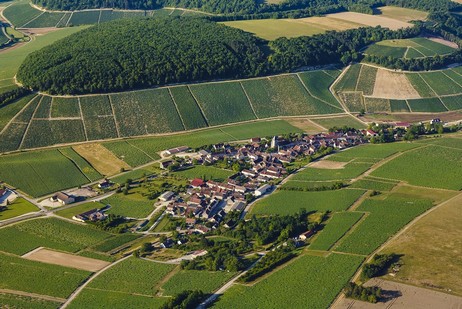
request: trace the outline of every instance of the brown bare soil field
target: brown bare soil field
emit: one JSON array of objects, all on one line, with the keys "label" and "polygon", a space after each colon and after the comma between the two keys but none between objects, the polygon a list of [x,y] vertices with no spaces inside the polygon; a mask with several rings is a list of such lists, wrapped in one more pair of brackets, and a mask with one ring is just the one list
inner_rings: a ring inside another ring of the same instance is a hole
[{"label": "brown bare soil field", "polygon": [[326,130],[326,129],[316,124],[310,120],[308,119],[304,119],[300,118],[298,119],[287,119],[286,121],[290,124],[302,130],[307,133],[318,133]]},{"label": "brown bare soil field", "polygon": [[120,172],[121,168],[130,169],[130,166],[125,162],[119,159],[110,151],[100,144],[92,143],[94,144],[85,144],[72,147],[76,152],[84,158],[101,174],[107,176],[116,174]]},{"label": "brown bare soil field", "polygon": [[373,92],[373,97],[389,99],[405,99],[420,98],[420,96],[403,73],[395,73],[387,70],[379,69],[377,72],[376,79]]},{"label": "brown bare soil field", "polygon": [[43,248],[39,248],[37,249],[22,256],[22,257],[26,259],[31,260],[73,268],[94,272],[98,271],[110,264],[109,262],[99,260],[91,258],[76,256],[71,254],[54,251]]},{"label": "brown bare soil field", "polygon": [[455,296],[409,285],[380,279],[373,279],[365,284],[368,286],[376,285],[381,287],[384,292],[391,296],[389,298],[386,302],[381,302],[376,304],[344,298],[331,308],[338,309],[379,309],[383,308],[390,309],[403,309],[416,308],[423,309],[446,308],[462,308],[462,297]]},{"label": "brown bare soil field", "polygon": [[333,19],[337,20],[341,20],[349,22],[359,23],[360,24],[374,27],[379,26],[386,27],[392,30],[396,30],[402,28],[412,27],[413,25],[407,22],[402,21],[378,15],[370,15],[353,12],[341,12],[343,13],[327,14],[326,16]]},{"label": "brown bare soil field", "polygon": [[345,167],[345,165],[349,162],[341,162],[325,160],[319,160],[321,161],[317,161],[311,164],[310,167],[314,168],[323,169],[341,169]]},{"label": "brown bare soil field", "polygon": [[441,44],[444,45],[457,49],[458,47],[458,45],[456,43],[446,40],[442,38],[436,37],[426,37],[430,40]]}]

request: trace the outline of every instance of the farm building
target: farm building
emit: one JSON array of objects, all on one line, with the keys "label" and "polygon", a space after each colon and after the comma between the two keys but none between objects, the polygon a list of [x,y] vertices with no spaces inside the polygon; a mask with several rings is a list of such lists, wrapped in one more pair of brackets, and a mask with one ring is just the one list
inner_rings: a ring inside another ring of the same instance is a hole
[{"label": "farm building", "polygon": [[164,157],[165,156],[169,156],[180,153],[180,152],[184,152],[190,149],[186,146],[180,146],[175,148],[169,149],[163,152]]},{"label": "farm building", "polygon": [[76,215],[72,217],[73,220],[81,222],[92,221],[92,222],[97,221],[103,220],[107,217],[106,216],[101,210],[97,209],[93,209],[86,212]]},{"label": "farm building", "polygon": [[312,236],[315,232],[314,230],[310,230],[308,231],[303,233],[299,235],[299,239],[301,240],[305,240]]},{"label": "farm building", "polygon": [[169,201],[175,194],[175,193],[171,191],[168,191],[159,196],[159,200],[163,202]]},{"label": "farm building", "polygon": [[262,186],[256,190],[255,189],[254,195],[257,197],[259,197],[265,194],[270,190],[272,186],[268,184],[266,184]]},{"label": "farm building", "polygon": [[49,198],[53,202],[58,202],[63,205],[67,205],[75,202],[75,198],[63,192],[59,192],[56,194]]}]

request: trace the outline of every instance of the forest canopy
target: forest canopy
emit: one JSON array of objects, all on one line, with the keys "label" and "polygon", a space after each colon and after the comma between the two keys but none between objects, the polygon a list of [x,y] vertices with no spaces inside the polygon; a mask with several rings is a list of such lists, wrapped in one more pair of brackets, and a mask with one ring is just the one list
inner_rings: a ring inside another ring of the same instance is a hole
[{"label": "forest canopy", "polygon": [[131,20],[111,22],[92,27],[72,35],[28,56],[18,71],[17,78],[24,85],[35,90],[47,91],[51,94],[73,94],[118,91],[126,89],[144,88],[172,83],[258,75],[265,64],[266,58],[259,46],[259,39],[245,32],[203,19],[185,18],[171,18]]}]

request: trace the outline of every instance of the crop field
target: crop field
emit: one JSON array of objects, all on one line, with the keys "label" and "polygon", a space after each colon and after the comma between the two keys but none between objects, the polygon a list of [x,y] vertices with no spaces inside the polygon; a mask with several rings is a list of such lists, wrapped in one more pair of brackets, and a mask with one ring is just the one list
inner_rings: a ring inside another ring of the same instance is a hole
[{"label": "crop field", "polygon": [[170,88],[170,92],[175,103],[178,109],[183,122],[187,130],[200,128],[208,126],[201,111],[194,98],[186,85],[180,87],[174,87]]},{"label": "crop field", "polygon": [[[77,224],[73,224],[66,221],[55,218],[49,218],[45,219],[37,219],[27,221],[0,229],[1,240],[0,243],[0,250],[6,252],[22,255],[39,247],[45,247],[53,249],[71,252],[75,252],[82,249],[100,242],[111,236],[111,234],[96,229],[89,226]],[[9,241],[14,238],[14,242]]]},{"label": "crop field", "polygon": [[309,189],[320,188],[324,186],[331,186],[337,183],[337,181],[327,181],[323,182],[319,181],[315,181],[311,182],[307,181],[303,181],[289,180],[282,185],[282,188],[290,188],[305,189]]},{"label": "crop field", "polygon": [[370,212],[366,216],[365,220],[360,223],[352,233],[342,240],[336,250],[342,252],[347,252],[367,255],[371,253],[389,238],[397,232],[409,222],[417,216],[432,207],[432,202],[429,200],[416,199],[411,201],[407,199],[400,198],[390,195],[381,200],[379,199],[367,199],[360,205],[357,211]]},{"label": "crop field", "polygon": [[125,162],[129,165],[133,167],[145,164],[155,159],[160,158],[156,155],[150,153],[149,156],[143,151],[132,145],[135,141],[121,141],[115,142],[104,143],[103,146],[116,155],[120,159]]},{"label": "crop field", "polygon": [[[409,106],[408,105],[405,100],[390,100],[390,106],[391,112],[410,112]],[[462,104],[461,107],[462,109]]]},{"label": "crop field", "polygon": [[422,146],[416,143],[410,143],[402,142],[400,143],[376,144],[369,144],[351,148],[337,153],[329,158],[330,159],[334,160],[343,158],[347,161],[355,159],[359,161],[364,158],[383,159],[388,157],[398,152],[401,152],[413,149]]},{"label": "crop field", "polygon": [[184,130],[184,127],[167,88],[162,89],[148,90],[110,95],[110,99],[114,108],[116,117],[120,130],[121,136],[133,136],[157,133],[165,133]]},{"label": "crop field", "polygon": [[41,28],[56,27],[61,20],[64,19],[65,14],[67,13],[48,12],[44,12],[36,18],[30,21],[23,25],[23,27],[32,28]]},{"label": "crop field", "polygon": [[389,99],[367,97],[364,98],[365,109],[366,111],[367,112],[371,113],[376,112],[382,112],[384,111],[391,112],[391,108]]},{"label": "crop field", "polygon": [[352,188],[357,188],[369,190],[382,191],[389,191],[393,189],[396,185],[396,183],[390,182],[380,181],[369,179],[363,179],[355,182],[349,187]]},{"label": "crop field", "polygon": [[113,138],[118,137],[115,121],[108,96],[98,95],[100,96],[90,96],[92,97],[83,96],[79,98],[82,110],[84,122],[87,134],[89,140],[95,140]]},{"label": "crop field", "polygon": [[323,169],[313,168],[309,167],[302,171],[297,173],[291,180],[310,181],[320,181],[339,180],[343,180],[352,179],[362,174],[368,170],[372,165],[371,163],[356,163],[352,162],[347,164],[343,169]]},{"label": "crop field", "polygon": [[407,101],[411,110],[414,112],[445,112],[447,111],[446,107],[442,104],[442,101],[438,98],[422,98],[424,99],[419,99],[409,100]]},{"label": "crop field", "polygon": [[148,216],[154,209],[153,205],[155,201],[151,201],[137,193],[131,191],[128,195],[116,194],[102,200],[103,203],[111,205],[111,207],[108,212],[112,214],[124,216],[132,218],[144,218]]},{"label": "crop field", "polygon": [[58,150],[63,154],[63,155],[71,160],[88,179],[91,182],[95,181],[102,178],[102,175],[97,172],[90,164],[71,148],[67,148],[62,148]]},{"label": "crop field", "polygon": [[304,255],[296,259],[285,267],[271,274],[266,278],[252,286],[235,285],[225,293],[214,306],[214,308],[234,308],[238,307],[247,308],[284,308],[289,304],[294,308],[328,308],[338,294],[355,272],[363,260],[362,257],[347,255],[331,254],[326,257]]},{"label": "crop field", "polygon": [[203,111],[209,125],[217,125],[226,123],[243,121],[255,119],[255,114],[254,114],[247,98],[239,82],[227,82],[225,83],[218,83],[190,86],[190,89],[197,102]]},{"label": "crop field", "polygon": [[35,205],[22,198],[17,198],[12,204],[8,205],[6,209],[1,211],[0,214],[0,221],[12,218],[28,213],[40,211],[39,210]]},{"label": "crop field", "polygon": [[5,106],[1,106],[0,109],[0,131],[3,130],[10,120],[26,106],[34,97],[34,95],[29,95],[25,97]]},{"label": "crop field", "polygon": [[100,12],[99,10],[95,11],[88,11],[74,12],[71,17],[69,21],[69,25],[77,26],[81,25],[90,24],[94,24],[98,23]]},{"label": "crop field", "polygon": [[350,66],[346,72],[346,73],[338,83],[337,83],[335,88],[337,92],[344,91],[356,91],[357,81],[360,75],[361,68],[362,66],[358,64],[353,64],[355,65]]},{"label": "crop field", "polygon": [[341,127],[345,126],[354,128],[358,129],[362,129],[366,127],[366,124],[365,124],[354,118],[350,116],[346,115],[346,116],[335,117],[323,118],[312,119],[312,121],[318,124],[327,129],[335,127]]},{"label": "crop field", "polygon": [[125,170],[131,167],[125,162],[119,159],[110,151],[106,148],[99,144],[85,144],[72,147],[75,151],[95,168],[100,174],[105,176],[112,175],[119,173],[122,168]]},{"label": "crop field", "polygon": [[227,178],[235,173],[234,171],[216,168],[211,166],[198,165],[194,167],[179,171],[173,173],[173,175],[183,177],[189,179],[200,178],[209,180],[220,181],[225,181]]},{"label": "crop field", "polygon": [[0,276],[2,279],[0,283],[0,288],[16,290],[64,298],[69,296],[90,274],[89,272],[74,269],[55,265],[51,265],[24,259],[4,254],[0,254]]},{"label": "crop field", "polygon": [[96,245],[92,247],[92,249],[101,252],[108,252],[113,250],[125,244],[141,237],[140,235],[132,234],[122,234],[108,239],[103,242]]},{"label": "crop field", "polygon": [[108,308],[119,309],[132,308],[130,307],[141,308],[160,308],[169,298],[152,297],[142,296],[144,295],[122,293],[106,290],[100,290],[89,288],[85,288],[69,306],[68,308],[92,308],[92,305],[97,304],[105,304]]},{"label": "crop field", "polygon": [[342,189],[344,190],[324,191],[303,192],[297,191],[280,191],[276,192],[256,203],[252,208],[251,213],[259,215],[268,214],[278,214],[285,215],[297,213],[303,208],[309,211],[340,211],[345,210],[355,202],[365,191],[363,190],[358,190]]},{"label": "crop field", "polygon": [[454,148],[462,150],[462,139],[458,138],[454,137],[442,138],[433,138],[421,140],[417,141],[420,143],[430,144],[439,146],[446,147]]},{"label": "crop field", "polygon": [[263,121],[251,123],[232,126],[228,126],[220,128],[221,131],[230,136],[235,140],[243,140],[248,139],[252,137],[271,137],[277,135],[292,133],[298,133],[302,132],[299,128],[295,127],[286,121],[282,120],[273,120],[271,121]]},{"label": "crop field", "polygon": [[316,250],[328,250],[353,227],[361,218],[365,214],[357,212],[340,212],[338,213],[334,213],[331,219],[327,223],[325,227],[319,232],[319,234],[311,244],[310,243],[309,249]]},{"label": "crop field", "polygon": [[377,73],[378,69],[373,67],[367,66],[361,66],[361,69],[356,88],[355,90],[363,93],[363,95],[372,95],[374,88]]},{"label": "crop field", "polygon": [[138,179],[143,177],[147,175],[151,175],[154,173],[150,170],[146,169],[135,169],[137,170],[132,170],[124,173],[121,175],[111,178],[111,181],[121,184],[125,184],[128,179]]},{"label": "crop field", "polygon": [[33,116],[34,119],[42,119],[42,118],[46,119],[50,118],[51,112],[52,97],[46,96],[41,96],[40,103]]},{"label": "crop field", "polygon": [[462,189],[462,180],[460,176],[462,173],[462,165],[459,163],[462,156],[462,150],[446,148],[431,145],[414,151],[408,152],[389,162],[380,167],[371,174],[374,176],[391,179],[406,181],[413,185],[447,189],[454,190],[458,190]]},{"label": "crop field", "polygon": [[431,89],[433,91],[438,95],[444,95],[459,94],[461,90],[461,86],[452,80],[448,75],[444,74],[444,71],[435,71],[437,72],[423,73],[419,73],[420,76]]},{"label": "crop field", "polygon": [[59,304],[55,302],[47,301],[36,298],[6,294],[0,294],[0,303],[7,308],[18,308],[41,309],[56,309]]},{"label": "crop field", "polygon": [[60,190],[73,187],[87,183],[89,181],[74,164],[57,150],[43,151],[17,154],[0,157],[0,178],[7,183],[35,197]]},{"label": "crop field", "polygon": [[62,144],[85,141],[86,139],[82,120],[44,120],[38,119],[40,120],[32,120],[24,138],[22,146],[23,149],[27,149]]},{"label": "crop field", "polygon": [[409,21],[420,20],[424,20],[427,18],[428,14],[427,12],[411,9],[399,7],[389,6],[385,6],[383,7],[379,7],[378,9],[383,17],[387,17],[398,20],[409,22]]},{"label": "crop field", "polygon": [[162,294],[172,296],[180,293],[185,290],[200,290],[207,294],[214,292],[233,277],[237,273],[233,272],[225,272],[219,271],[213,272],[209,271],[181,270],[173,275],[165,284],[161,286]]},{"label": "crop field", "polygon": [[81,117],[80,113],[79,100],[76,98],[67,98],[53,97],[52,101],[51,116],[52,117]]},{"label": "crop field", "polygon": [[408,74],[406,75],[409,80],[414,88],[419,94],[422,97],[432,97],[436,96],[436,94],[428,85],[422,77],[422,75],[418,73],[411,73],[413,74]]},{"label": "crop field", "polygon": [[339,75],[342,72],[338,70],[325,70],[321,71],[313,71],[300,73],[298,74],[304,84],[309,90],[312,95],[317,98],[340,108],[342,107],[329,90],[329,88],[334,81]]},{"label": "crop field", "polygon": [[23,123],[11,123],[5,130],[4,132],[0,134],[0,137],[2,141],[0,145],[0,152],[4,152],[17,150],[19,148],[21,140],[27,128],[27,124]]},{"label": "crop field", "polygon": [[449,54],[455,51],[455,48],[431,40],[427,38],[420,37],[420,38],[392,40],[381,41],[372,45],[365,50],[365,54],[397,58],[405,58],[409,59],[426,57],[438,55],[444,55]]},{"label": "crop field", "polygon": [[20,28],[34,18],[40,15],[42,12],[35,9],[31,7],[28,1],[19,1],[7,7],[3,12],[4,16],[17,28]]},{"label": "crop field", "polygon": [[92,288],[129,293],[135,293],[155,296],[158,289],[157,284],[170,272],[177,266],[175,265],[157,263],[135,258],[130,258],[124,261],[123,261],[104,272],[89,284],[88,288]]}]

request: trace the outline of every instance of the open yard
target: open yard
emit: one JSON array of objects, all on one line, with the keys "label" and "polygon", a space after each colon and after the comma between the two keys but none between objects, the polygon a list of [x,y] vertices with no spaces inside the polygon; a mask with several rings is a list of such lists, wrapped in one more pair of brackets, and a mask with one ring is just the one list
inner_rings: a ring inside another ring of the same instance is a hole
[{"label": "open yard", "polygon": [[1,211],[0,212],[0,221],[16,217],[25,214],[38,211],[40,210],[34,205],[26,200],[22,198],[17,198],[12,204],[8,205],[6,209]]}]

